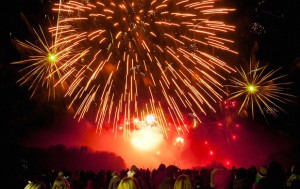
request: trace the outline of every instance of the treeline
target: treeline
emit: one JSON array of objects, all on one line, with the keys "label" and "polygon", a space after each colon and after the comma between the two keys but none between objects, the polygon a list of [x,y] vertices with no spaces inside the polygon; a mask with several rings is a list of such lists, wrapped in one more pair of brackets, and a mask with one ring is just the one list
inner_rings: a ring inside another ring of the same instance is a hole
[{"label": "treeline", "polygon": [[73,171],[82,169],[87,170],[95,171],[96,172],[102,169],[107,170],[121,170],[127,167],[126,166],[124,160],[119,156],[112,152],[94,151],[86,146],[67,147],[61,144],[62,145],[56,145],[45,149],[43,148],[30,148],[22,147],[18,153],[18,160],[19,168],[26,172],[30,172],[30,174],[34,174],[34,172],[39,172],[44,169],[45,171],[53,169],[58,170],[66,170]]}]

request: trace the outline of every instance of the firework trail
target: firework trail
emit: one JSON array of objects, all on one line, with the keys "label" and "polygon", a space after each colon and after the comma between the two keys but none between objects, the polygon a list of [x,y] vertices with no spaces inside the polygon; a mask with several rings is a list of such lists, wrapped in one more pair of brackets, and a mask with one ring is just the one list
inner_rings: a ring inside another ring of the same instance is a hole
[{"label": "firework trail", "polygon": [[[61,1],[53,6],[53,11],[58,13],[57,26],[49,29],[55,39],[55,48],[65,49],[62,55],[69,58],[59,62],[60,66],[49,73],[60,74],[55,86],[65,82],[66,96],[71,97],[70,107],[75,107],[77,111],[74,117],[81,119],[90,111],[96,112],[95,121],[100,132],[104,124],[108,124],[116,131],[120,123],[124,129],[124,136],[128,135],[127,131],[134,129],[133,118],[141,118],[149,114],[155,114],[163,133],[167,134],[170,121],[177,132],[189,131],[184,122],[184,112],[191,112],[196,115],[196,119],[200,121],[199,112],[206,114],[207,110],[215,112],[214,106],[226,93],[223,88],[224,75],[235,71],[215,55],[222,55],[222,53],[237,54],[231,47],[234,42],[228,38],[235,29],[234,25],[228,25],[223,22],[224,15],[235,10],[226,8],[216,8],[214,0],[158,0],[146,1],[140,0],[124,1],[120,0],[114,1]],[[36,75],[38,71],[30,74]]]}]

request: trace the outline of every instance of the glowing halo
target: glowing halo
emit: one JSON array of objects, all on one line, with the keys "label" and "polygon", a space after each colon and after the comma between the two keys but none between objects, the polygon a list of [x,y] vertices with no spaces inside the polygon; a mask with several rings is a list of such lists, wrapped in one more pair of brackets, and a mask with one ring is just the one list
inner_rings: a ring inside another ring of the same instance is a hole
[{"label": "glowing halo", "polygon": [[163,134],[155,127],[145,127],[132,133],[131,142],[132,146],[135,148],[136,148],[141,151],[149,151],[156,150],[163,140]]},{"label": "glowing halo", "polygon": [[49,54],[48,56],[48,60],[52,63],[54,63],[55,62],[57,58],[55,54]]},{"label": "glowing halo", "polygon": [[250,93],[254,93],[256,90],[256,89],[255,85],[251,84],[250,83],[247,87],[247,89]]}]

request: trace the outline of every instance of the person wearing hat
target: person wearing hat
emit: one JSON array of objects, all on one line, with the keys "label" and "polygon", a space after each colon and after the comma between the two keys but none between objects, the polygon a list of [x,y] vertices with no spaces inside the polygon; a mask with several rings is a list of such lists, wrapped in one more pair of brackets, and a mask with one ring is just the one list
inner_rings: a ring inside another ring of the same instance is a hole
[{"label": "person wearing hat", "polygon": [[55,180],[51,189],[70,189],[70,186],[68,182],[63,175],[63,172],[59,172]]},{"label": "person wearing hat", "polygon": [[268,170],[267,166],[261,166],[258,170],[257,172],[255,181],[252,186],[252,189],[256,189],[267,188],[265,187],[267,184],[267,178],[266,180],[267,176]]}]

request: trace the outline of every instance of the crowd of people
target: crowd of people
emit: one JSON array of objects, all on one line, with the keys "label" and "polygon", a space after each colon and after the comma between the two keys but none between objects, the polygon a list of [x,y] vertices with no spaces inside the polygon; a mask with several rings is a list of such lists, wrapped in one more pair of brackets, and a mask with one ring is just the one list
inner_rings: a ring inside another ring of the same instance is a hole
[{"label": "crowd of people", "polygon": [[212,168],[190,169],[181,169],[174,165],[170,165],[160,164],[158,168],[153,170],[138,168],[137,166],[133,165],[128,169],[118,172],[114,170],[101,170],[96,174],[92,171],[77,170],[72,174],[66,171],[61,171],[57,172],[52,170],[50,174],[28,182],[24,189],[300,189],[300,163],[295,163],[290,169],[284,169],[280,163],[275,161],[257,168],[254,165],[247,169],[242,167],[239,168],[233,167],[229,169],[223,166],[216,166]]}]

